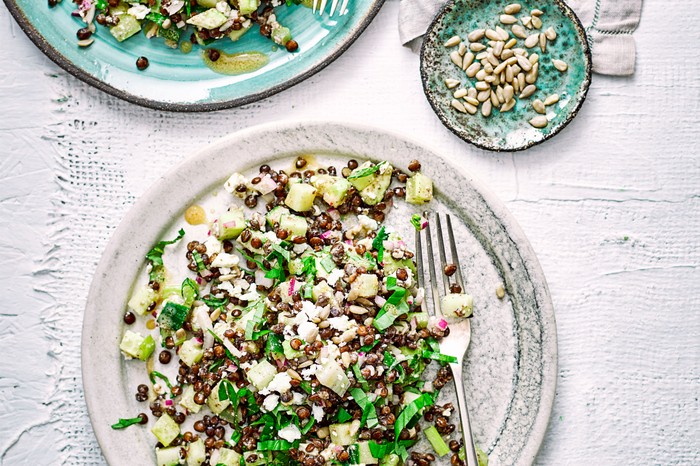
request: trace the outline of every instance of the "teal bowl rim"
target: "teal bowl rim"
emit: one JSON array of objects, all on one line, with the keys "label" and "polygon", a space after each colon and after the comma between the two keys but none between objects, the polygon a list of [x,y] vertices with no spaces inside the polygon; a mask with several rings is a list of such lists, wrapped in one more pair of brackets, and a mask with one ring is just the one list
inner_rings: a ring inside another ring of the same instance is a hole
[{"label": "teal bowl rim", "polygon": [[317,73],[333,62],[349,48],[365,30],[376,16],[386,0],[375,0],[365,15],[359,22],[356,30],[341,41],[329,55],[305,71],[294,76],[282,83],[243,97],[220,102],[206,103],[207,102],[189,104],[166,102],[139,97],[117,88],[93,76],[74,64],[50,44],[38,30],[33,26],[15,0],[3,0],[10,13],[23,31],[36,46],[50,59],[61,68],[82,81],[100,90],[123,100],[148,108],[156,110],[178,112],[206,112],[232,108],[252,103],[270,97],[303,81]]},{"label": "teal bowl rim", "polygon": [[423,38],[420,54],[420,70],[422,85],[425,96],[434,112],[438,117],[444,126],[461,139],[470,144],[482,149],[494,152],[516,152],[531,148],[548,140],[556,135],[566,127],[577,115],[587,96],[592,79],[592,55],[588,36],[582,23],[571,7],[561,0],[552,0],[562,10],[565,15],[571,19],[578,34],[579,39],[583,46],[586,65],[585,78],[582,84],[582,94],[576,106],[564,121],[542,139],[535,141],[530,141],[520,147],[506,148],[486,145],[471,139],[469,134],[460,127],[454,126],[446,116],[443,109],[437,105],[431,97],[432,92],[429,88],[428,77],[425,64],[427,59],[426,54],[429,47],[427,37],[434,33],[435,29],[444,16],[456,6],[457,2],[462,0],[450,0],[434,17]]}]

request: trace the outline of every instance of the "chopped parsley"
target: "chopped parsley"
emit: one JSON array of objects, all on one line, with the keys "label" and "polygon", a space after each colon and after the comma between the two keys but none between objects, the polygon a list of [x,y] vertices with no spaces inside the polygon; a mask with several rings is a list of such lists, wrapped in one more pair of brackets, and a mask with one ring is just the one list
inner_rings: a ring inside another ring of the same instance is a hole
[{"label": "chopped parsley", "polygon": [[117,430],[126,428],[132,425],[139,424],[142,422],[142,417],[138,416],[134,418],[122,419],[120,418],[118,422],[112,425],[111,424],[111,428]]},{"label": "chopped parsley", "polygon": [[378,230],[377,234],[372,243],[372,248],[377,251],[377,262],[380,266],[383,262],[384,252],[384,241],[390,236],[385,231],[385,227],[383,226]]}]

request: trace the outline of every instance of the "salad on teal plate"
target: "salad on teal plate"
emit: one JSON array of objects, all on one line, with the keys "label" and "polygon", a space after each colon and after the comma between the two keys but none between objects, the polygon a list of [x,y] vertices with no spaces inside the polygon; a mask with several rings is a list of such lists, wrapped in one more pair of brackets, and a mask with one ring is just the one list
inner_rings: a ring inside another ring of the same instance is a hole
[{"label": "salad on teal plate", "polygon": [[29,0],[4,0],[10,11],[28,36],[54,62],[80,79],[108,93],[133,103],[157,109],[175,111],[207,111],[240,106],[272,95],[302,81],[332,62],[360,35],[379,10],[384,0],[339,0],[314,7],[312,0],[49,0],[45,3]]}]

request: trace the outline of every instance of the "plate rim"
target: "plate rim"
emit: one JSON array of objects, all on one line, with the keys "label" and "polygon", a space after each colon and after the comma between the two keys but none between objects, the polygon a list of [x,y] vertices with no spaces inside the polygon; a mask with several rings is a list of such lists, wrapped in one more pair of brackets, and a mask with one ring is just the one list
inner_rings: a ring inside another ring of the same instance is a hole
[{"label": "plate rim", "polygon": [[217,111],[243,106],[272,96],[298,84],[324,69],[342,55],[362,34],[374,19],[386,0],[374,0],[366,14],[358,24],[357,29],[344,40],[333,52],[305,71],[296,75],[280,84],[267,88],[259,92],[233,99],[214,103],[187,103],[166,102],[140,97],[113,86],[87,72],[75,64],[50,44],[25,15],[23,9],[17,4],[16,0],[3,0],[11,15],[22,30],[40,51],[58,66],[83,82],[101,91],[125,101],[154,110],[174,112],[186,112],[191,113]]},{"label": "plate rim", "polygon": [[[100,323],[99,314],[94,310],[99,302],[96,296],[101,281],[100,277],[106,275],[111,258],[119,255],[120,238],[131,234],[130,225],[143,217],[164,186],[182,170],[219,148],[228,147],[233,142],[278,131],[303,129],[310,134],[317,134],[314,128],[327,130],[332,127],[339,131],[388,136],[411,144],[424,151],[426,156],[435,156],[462,176],[479,194],[507,232],[508,237],[515,242],[530,277],[534,292],[538,297],[539,310],[547,338],[542,339],[543,361],[550,366],[548,371],[543,370],[539,406],[521,452],[522,464],[532,464],[541,448],[548,428],[556,395],[558,372],[558,337],[554,309],[549,288],[539,261],[527,237],[515,218],[506,207],[505,203],[480,181],[461,169],[429,144],[383,127],[379,128],[359,123],[333,120],[308,119],[304,120],[278,120],[246,128],[229,134],[205,146],[188,156],[155,181],[125,213],[107,243],[93,275],[86,301],[81,329],[81,375],[84,395],[90,421],[102,453],[110,464],[118,464],[110,450],[106,449],[107,432],[111,432],[102,418],[99,423],[95,417],[97,406],[105,404],[98,399],[101,392],[99,383],[89,376],[90,366],[98,360],[90,350],[90,336],[86,332]],[[172,222],[161,228],[168,229]],[[315,143],[307,138],[310,146]]]},{"label": "plate rim", "polygon": [[571,123],[578,113],[587,97],[592,80],[592,62],[591,39],[577,14],[564,0],[551,0],[559,6],[573,22],[579,38],[583,45],[586,64],[583,92],[581,98],[569,116],[557,127],[543,138],[536,141],[530,141],[521,146],[510,148],[496,147],[469,139],[465,133],[456,128],[443,117],[442,109],[438,108],[431,98],[430,92],[428,88],[428,77],[424,65],[428,47],[426,37],[437,27],[438,23],[448,11],[454,8],[457,2],[466,0],[450,0],[436,13],[425,33],[421,44],[419,66],[423,92],[433,111],[443,125],[460,139],[478,148],[492,152],[515,152],[527,150],[550,139],[558,134]]}]

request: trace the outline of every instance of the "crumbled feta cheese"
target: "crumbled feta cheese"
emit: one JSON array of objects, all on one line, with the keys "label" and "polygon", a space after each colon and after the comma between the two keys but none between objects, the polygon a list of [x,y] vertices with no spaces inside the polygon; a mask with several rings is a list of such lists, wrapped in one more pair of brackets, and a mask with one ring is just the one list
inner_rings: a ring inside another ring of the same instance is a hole
[{"label": "crumbled feta cheese", "polygon": [[319,364],[313,364],[310,366],[302,370],[301,374],[303,378],[308,380],[312,378],[317,372],[321,367]]},{"label": "crumbled feta cheese", "polygon": [[301,439],[301,433],[297,426],[293,424],[291,424],[283,428],[278,431],[278,436],[281,438],[290,442]]},{"label": "crumbled feta cheese", "polygon": [[225,291],[230,294],[234,294],[234,289],[233,285],[229,282],[224,281],[226,282],[221,282],[218,286],[219,289]]},{"label": "crumbled feta cheese", "polygon": [[238,256],[231,254],[226,253],[221,251],[214,259],[211,263],[211,267],[233,267],[237,265],[240,260]]},{"label": "crumbled feta cheese", "polygon": [[219,1],[216,5],[216,9],[223,14],[227,16],[228,16],[231,10],[231,8],[227,2],[225,1]]},{"label": "crumbled feta cheese", "polygon": [[313,343],[316,339],[318,335],[319,331],[317,325],[311,322],[306,321],[308,322],[304,322],[298,326],[298,333],[300,337],[304,339],[308,343]]},{"label": "crumbled feta cheese", "polygon": [[358,215],[358,220],[360,225],[364,228],[368,230],[377,230],[378,226],[378,224],[376,221],[365,215]]},{"label": "crumbled feta cheese", "polygon": [[214,236],[211,236],[203,243],[206,248],[206,255],[211,256],[216,253],[217,254],[221,252],[222,246],[221,242]]},{"label": "crumbled feta cheese", "polygon": [[168,15],[172,16],[183,8],[185,4],[183,0],[175,0],[170,3],[170,5],[164,6],[163,6],[166,10],[168,13]]},{"label": "crumbled feta cheese", "polygon": [[144,5],[137,3],[133,3],[130,9],[128,9],[127,13],[132,16],[139,20],[143,20],[147,14],[151,12],[150,8]]},{"label": "crumbled feta cheese", "polygon": [[350,320],[347,315],[343,315],[338,317],[330,318],[328,320],[332,328],[336,329],[343,332],[349,329],[354,326],[356,326],[356,322]]},{"label": "crumbled feta cheese", "polygon": [[330,272],[327,278],[327,283],[331,286],[335,286],[338,280],[343,277],[344,273],[344,271],[340,269],[336,268]]},{"label": "crumbled feta cheese", "polygon": [[291,404],[295,405],[299,405],[303,403],[304,399],[304,395],[300,393],[297,392],[293,392],[293,397],[291,401]]},{"label": "crumbled feta cheese", "polygon": [[[240,194],[236,192],[235,188],[241,184],[246,185],[247,181],[245,177],[239,173],[235,173],[230,176],[228,180],[224,184],[224,188],[227,192],[241,196],[241,195],[245,196],[245,193],[240,193]],[[178,2],[181,3],[184,5],[184,2]]]},{"label": "crumbled feta cheese", "polygon": [[274,410],[279,403],[279,396],[274,394],[271,394],[267,396],[263,402],[262,406],[263,410],[269,412]]},{"label": "crumbled feta cheese", "polygon": [[291,388],[291,377],[285,372],[277,373],[273,379],[270,382],[267,387],[260,392],[261,394],[265,394],[273,392],[283,393],[289,391]]},{"label": "crumbled feta cheese", "polygon": [[312,407],[312,414],[316,421],[316,422],[320,422],[323,418],[325,413],[322,407],[314,404]]}]

